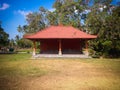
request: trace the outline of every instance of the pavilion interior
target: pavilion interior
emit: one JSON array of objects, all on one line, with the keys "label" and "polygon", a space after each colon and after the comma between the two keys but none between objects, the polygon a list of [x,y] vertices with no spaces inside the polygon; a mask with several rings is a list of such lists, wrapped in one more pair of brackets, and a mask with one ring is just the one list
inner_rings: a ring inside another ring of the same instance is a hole
[{"label": "pavilion interior", "polygon": [[[61,50],[62,54],[82,54],[83,53],[82,50],[85,45],[85,40],[79,39],[62,39],[61,42]],[[52,39],[48,40],[50,39],[46,39],[44,40],[40,40],[40,54],[58,54],[59,52],[59,47],[60,49],[59,44],[59,40],[57,39]]]}]

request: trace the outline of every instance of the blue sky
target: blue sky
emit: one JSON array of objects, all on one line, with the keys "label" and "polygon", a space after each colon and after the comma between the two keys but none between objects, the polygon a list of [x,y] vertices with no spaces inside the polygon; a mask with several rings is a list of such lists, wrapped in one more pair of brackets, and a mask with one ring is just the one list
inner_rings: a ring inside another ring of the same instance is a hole
[{"label": "blue sky", "polygon": [[[15,37],[18,34],[17,29],[18,25],[24,25],[26,23],[25,16],[26,15],[30,12],[33,12],[38,11],[40,6],[42,6],[46,8],[47,9],[51,10],[53,9],[52,6],[55,1],[56,0],[0,0],[0,21],[2,21],[2,27],[4,28],[5,32],[6,32],[10,35],[10,39]],[[116,2],[120,2],[120,0],[113,0],[115,1],[111,3],[116,4]]]},{"label": "blue sky", "polygon": [[15,37],[16,35],[17,33],[18,35],[17,29],[18,25],[24,25],[26,23],[25,16],[26,15],[30,12],[33,12],[38,11],[40,6],[42,6],[46,8],[47,9],[52,10],[52,6],[55,1],[56,0],[0,0],[0,21],[2,21],[2,27],[4,28],[5,32],[6,32],[10,35],[10,39]]}]

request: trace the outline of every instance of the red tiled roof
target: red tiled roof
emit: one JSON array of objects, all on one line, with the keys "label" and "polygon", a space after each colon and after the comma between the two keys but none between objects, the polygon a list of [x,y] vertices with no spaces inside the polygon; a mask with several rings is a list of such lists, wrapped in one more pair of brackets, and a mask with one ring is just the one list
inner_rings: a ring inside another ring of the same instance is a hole
[{"label": "red tiled roof", "polygon": [[24,38],[29,39],[88,39],[97,38],[97,36],[88,34],[82,31],[80,31],[80,30],[75,28],[71,26],[51,26],[47,28],[32,35],[25,35]]}]

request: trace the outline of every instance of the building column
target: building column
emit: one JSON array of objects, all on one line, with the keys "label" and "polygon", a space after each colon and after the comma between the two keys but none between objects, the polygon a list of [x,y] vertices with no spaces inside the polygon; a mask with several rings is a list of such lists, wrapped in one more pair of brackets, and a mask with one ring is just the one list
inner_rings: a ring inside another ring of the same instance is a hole
[{"label": "building column", "polygon": [[33,56],[36,55],[36,43],[34,39],[33,44]]},{"label": "building column", "polygon": [[62,47],[61,40],[59,40],[59,55],[62,55]]}]

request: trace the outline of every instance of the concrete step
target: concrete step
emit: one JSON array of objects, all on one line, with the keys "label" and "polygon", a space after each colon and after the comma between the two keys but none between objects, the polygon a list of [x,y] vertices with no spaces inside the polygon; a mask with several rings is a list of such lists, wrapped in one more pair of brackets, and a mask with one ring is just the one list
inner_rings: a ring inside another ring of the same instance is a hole
[{"label": "concrete step", "polygon": [[32,58],[34,59],[46,57],[44,58],[90,58],[92,57],[82,54],[64,54],[60,55],[56,54],[36,54],[38,55],[34,55]]}]

